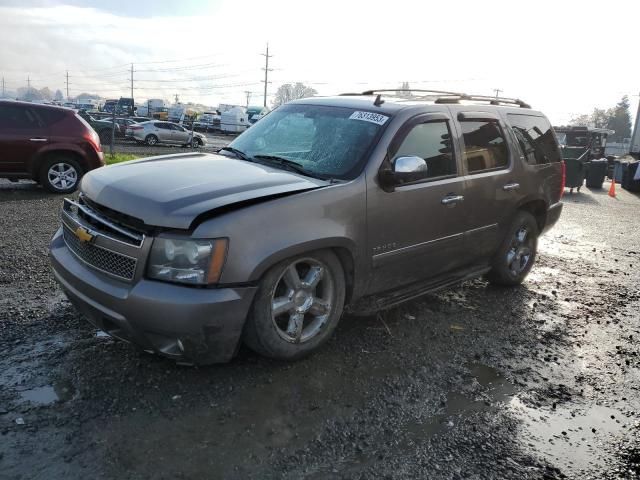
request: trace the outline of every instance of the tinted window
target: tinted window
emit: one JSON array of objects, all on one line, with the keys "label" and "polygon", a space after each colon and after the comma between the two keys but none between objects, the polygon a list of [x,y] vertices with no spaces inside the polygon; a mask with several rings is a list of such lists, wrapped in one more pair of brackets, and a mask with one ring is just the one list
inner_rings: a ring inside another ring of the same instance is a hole
[{"label": "tinted window", "polygon": [[40,126],[36,117],[30,109],[23,106],[15,105],[0,105],[0,128],[21,129],[28,129],[37,128]]},{"label": "tinted window", "polygon": [[559,150],[553,130],[547,118],[528,115],[508,114],[508,118],[519,145],[528,163],[534,165],[561,161]]},{"label": "tinted window", "polygon": [[468,173],[473,173],[507,167],[508,163],[508,149],[502,132],[497,122],[493,121],[460,121],[462,129],[465,155],[465,161]]},{"label": "tinted window", "polygon": [[157,128],[161,129],[165,129],[170,130],[171,128],[169,124],[163,123],[156,123],[153,125]]},{"label": "tinted window", "polygon": [[66,114],[66,112],[62,110],[55,109],[51,109],[47,108],[48,109],[40,109],[36,110],[37,115],[39,116],[42,121],[46,126],[50,126],[63,120]]},{"label": "tinted window", "polygon": [[395,158],[402,156],[416,156],[424,159],[427,164],[427,173],[429,178],[439,177],[456,174],[456,169],[455,160],[451,148],[451,137],[447,122],[431,122],[417,125],[413,127],[403,141],[395,155]]}]

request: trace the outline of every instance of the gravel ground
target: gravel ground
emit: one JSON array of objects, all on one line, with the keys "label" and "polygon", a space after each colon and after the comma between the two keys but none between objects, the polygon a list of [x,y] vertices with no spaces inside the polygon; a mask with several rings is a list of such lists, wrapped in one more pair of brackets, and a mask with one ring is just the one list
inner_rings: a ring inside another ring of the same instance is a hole
[{"label": "gravel ground", "polygon": [[0,184],[0,479],[117,479],[302,479],[426,479],[612,479],[640,477],[639,418],[640,359],[638,355],[640,288],[639,198],[619,189],[618,199],[608,198],[605,190],[567,195],[561,223],[541,240],[539,261],[524,285],[513,289],[494,288],[480,279],[409,303],[372,318],[343,318],[334,337],[318,355],[290,364],[267,360],[245,350],[230,364],[200,368],[181,367],[123,343],[99,336],[72,308],[55,285],[47,261],[47,242],[56,228],[61,199],[32,184]]}]

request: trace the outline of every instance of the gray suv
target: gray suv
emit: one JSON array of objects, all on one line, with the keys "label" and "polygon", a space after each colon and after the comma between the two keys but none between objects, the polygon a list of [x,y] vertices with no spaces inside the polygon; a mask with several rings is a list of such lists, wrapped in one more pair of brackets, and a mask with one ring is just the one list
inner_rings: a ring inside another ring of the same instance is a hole
[{"label": "gray suv", "polygon": [[182,362],[205,364],[230,360],[242,342],[265,356],[296,360],[319,348],[331,336],[345,308],[354,313],[370,313],[483,274],[491,284],[520,285],[534,264],[538,236],[559,220],[565,173],[554,131],[546,117],[519,100],[483,97],[447,92],[414,92],[411,100],[393,98],[381,90],[362,93],[295,101],[279,107],[216,154],[195,153],[161,156],[99,169],[84,176],[78,200],[66,199],[61,214],[61,227],[54,235],[49,249],[55,277],[73,304],[92,324],[113,336]]}]

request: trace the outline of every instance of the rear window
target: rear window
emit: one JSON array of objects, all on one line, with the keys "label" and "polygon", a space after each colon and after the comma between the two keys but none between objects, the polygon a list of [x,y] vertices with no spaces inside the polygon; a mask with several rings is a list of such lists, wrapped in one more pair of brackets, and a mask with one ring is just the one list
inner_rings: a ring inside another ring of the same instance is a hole
[{"label": "rear window", "polygon": [[517,114],[508,114],[508,118],[515,136],[517,138],[519,146],[527,162],[532,165],[536,165],[547,164],[560,161],[561,157],[556,138],[550,123],[545,117]]}]

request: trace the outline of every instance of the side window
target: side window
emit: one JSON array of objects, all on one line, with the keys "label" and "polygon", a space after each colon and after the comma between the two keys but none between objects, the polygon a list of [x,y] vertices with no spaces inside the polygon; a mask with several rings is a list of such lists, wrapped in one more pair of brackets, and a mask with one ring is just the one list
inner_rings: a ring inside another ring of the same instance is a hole
[{"label": "side window", "polygon": [[507,167],[509,158],[507,145],[503,134],[497,122],[496,121],[476,120],[460,121],[462,129],[464,146],[465,162],[468,173],[475,173]]},{"label": "side window", "polygon": [[40,125],[38,120],[31,110],[22,106],[14,105],[2,105],[0,108],[0,128],[7,128],[16,130],[19,129],[29,130],[28,129],[38,128]]},{"label": "side window", "polygon": [[424,159],[427,165],[427,174],[428,178],[433,178],[454,175],[457,173],[456,164],[451,145],[451,135],[447,122],[443,121],[418,124],[413,127],[402,142],[395,155],[395,159],[402,156],[416,156]]},{"label": "side window", "polygon": [[63,120],[66,115],[66,112],[56,109],[45,108],[41,109],[38,109],[37,112],[38,115],[42,121],[46,126],[50,126],[55,124]]},{"label": "side window", "polygon": [[513,114],[508,114],[508,118],[515,136],[524,156],[529,164],[534,165],[546,164],[554,162],[559,162],[561,160],[557,141],[552,128],[549,122],[546,118],[529,115]]}]

